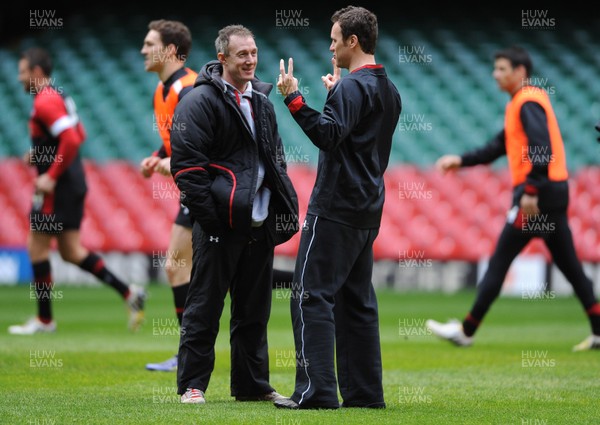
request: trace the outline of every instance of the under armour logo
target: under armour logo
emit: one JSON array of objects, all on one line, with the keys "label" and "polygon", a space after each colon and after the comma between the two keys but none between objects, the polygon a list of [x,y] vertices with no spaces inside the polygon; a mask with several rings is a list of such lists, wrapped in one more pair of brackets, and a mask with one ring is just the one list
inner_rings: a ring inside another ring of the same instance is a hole
[{"label": "under armour logo", "polygon": [[209,236],[209,242],[212,242],[219,243],[219,237],[211,236]]},{"label": "under armour logo", "polygon": [[309,229],[309,225],[307,220],[305,219],[302,226],[302,230],[304,231],[308,231]]}]

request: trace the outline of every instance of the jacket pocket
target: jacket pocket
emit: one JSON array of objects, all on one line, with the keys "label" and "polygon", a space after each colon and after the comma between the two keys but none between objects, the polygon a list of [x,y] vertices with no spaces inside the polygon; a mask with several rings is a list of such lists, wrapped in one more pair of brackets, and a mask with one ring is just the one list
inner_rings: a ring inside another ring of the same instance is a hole
[{"label": "jacket pocket", "polygon": [[235,174],[228,168],[215,164],[210,164],[210,167],[217,171],[211,187],[211,193],[215,202],[218,216],[231,228],[233,228],[233,210],[234,198],[237,185],[237,180]]}]

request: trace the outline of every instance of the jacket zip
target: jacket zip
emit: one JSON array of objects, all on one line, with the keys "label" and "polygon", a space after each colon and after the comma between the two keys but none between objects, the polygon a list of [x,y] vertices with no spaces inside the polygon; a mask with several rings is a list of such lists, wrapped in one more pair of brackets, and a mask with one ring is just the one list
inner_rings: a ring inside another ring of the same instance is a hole
[{"label": "jacket zip", "polygon": [[[247,135],[249,135],[251,140],[253,141],[255,158],[255,165],[253,168],[252,182],[251,189],[255,188],[258,176],[258,157],[257,142],[254,138],[252,134],[251,129],[248,123],[242,113],[240,109],[233,101],[233,100],[224,93],[222,93],[230,107],[234,109],[239,119],[240,119],[247,131]],[[255,198],[255,193],[254,189],[249,191],[249,196],[250,214],[252,214],[254,198]],[[230,226],[233,230],[233,200],[234,196],[232,192],[230,207]],[[233,176],[235,178],[233,171],[229,170]]]}]

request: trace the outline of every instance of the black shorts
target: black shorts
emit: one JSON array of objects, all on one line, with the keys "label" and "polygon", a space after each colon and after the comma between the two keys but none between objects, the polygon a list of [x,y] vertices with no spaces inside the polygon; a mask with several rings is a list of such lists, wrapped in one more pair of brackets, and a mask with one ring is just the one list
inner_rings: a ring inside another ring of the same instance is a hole
[{"label": "black shorts", "polygon": [[84,208],[85,192],[70,190],[68,186],[58,186],[53,194],[39,195],[34,194],[30,218],[30,231],[40,233],[55,234],[59,234],[67,230],[79,230],[83,218]]},{"label": "black shorts", "polygon": [[180,208],[178,213],[175,219],[175,224],[177,224],[186,228],[192,229],[192,222],[190,214],[189,209],[182,204],[180,204]]}]

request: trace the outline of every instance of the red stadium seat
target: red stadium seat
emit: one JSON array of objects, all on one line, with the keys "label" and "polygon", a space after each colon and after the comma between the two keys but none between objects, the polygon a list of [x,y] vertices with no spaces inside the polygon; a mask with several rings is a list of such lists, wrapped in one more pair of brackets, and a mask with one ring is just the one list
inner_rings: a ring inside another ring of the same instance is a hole
[{"label": "red stadium seat", "polygon": [[545,260],[550,263],[552,257],[551,257],[550,253],[542,239],[538,238],[533,238],[529,243],[522,252],[522,255],[540,255],[544,256]]},{"label": "red stadium seat", "polygon": [[0,233],[0,246],[17,248],[25,246],[27,239],[28,224],[27,215],[23,214],[12,207],[10,202],[4,194],[0,193],[0,204],[4,207],[0,209],[0,222],[2,225],[2,230]]},{"label": "red stadium seat", "polygon": [[[495,170],[490,167],[475,167],[444,175],[434,169],[422,170],[412,165],[402,165],[389,168],[385,175],[386,197],[380,231],[374,245],[375,259],[398,259],[400,252],[421,251],[429,258],[443,260],[460,260],[475,261],[491,254],[504,224],[506,211],[510,205],[512,193],[508,170]],[[120,250],[126,252],[138,251],[147,252],[167,249],[171,226],[179,208],[179,191],[172,179],[155,174],[149,180],[142,177],[136,165],[125,161],[114,161],[103,164],[84,161],[88,186],[84,219],[82,223],[82,243],[91,249],[102,251]],[[569,218],[578,255],[585,261],[600,261],[600,168],[591,166],[571,175],[570,188],[571,200]],[[2,160],[0,178],[0,202],[6,206],[0,213],[0,245],[25,247],[28,230],[28,221],[35,170],[15,158]],[[312,167],[292,163],[287,170],[298,194],[299,206],[299,223],[303,222],[316,176],[316,170]],[[275,248],[276,255],[295,257],[300,239],[299,232],[289,241]],[[539,253],[551,258],[542,241],[535,240],[525,248],[524,254]]]}]

